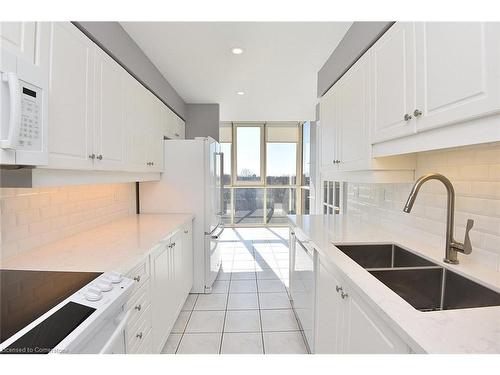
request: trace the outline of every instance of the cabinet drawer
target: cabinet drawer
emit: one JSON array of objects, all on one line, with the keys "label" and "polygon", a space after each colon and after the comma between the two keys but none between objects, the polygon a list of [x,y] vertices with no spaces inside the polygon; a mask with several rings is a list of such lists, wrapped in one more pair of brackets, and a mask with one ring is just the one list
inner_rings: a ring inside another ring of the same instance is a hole
[{"label": "cabinet drawer", "polygon": [[144,312],[143,316],[133,324],[129,323],[125,331],[126,336],[127,350],[128,353],[135,353],[138,349],[146,337],[146,335],[151,328],[151,309],[149,305]]},{"label": "cabinet drawer", "polygon": [[134,292],[140,287],[149,279],[150,273],[149,258],[146,258],[146,259],[128,273],[127,276],[135,281],[135,282],[132,294]]},{"label": "cabinet drawer", "polygon": [[137,349],[136,354],[154,354],[153,352],[152,341],[152,332],[151,334],[152,329],[149,329],[149,330],[146,334],[141,340],[142,342]]},{"label": "cabinet drawer", "polygon": [[132,296],[125,305],[125,309],[131,311],[131,316],[129,321],[129,325],[133,326],[137,320],[141,319],[147,309],[150,305],[150,296],[149,285],[150,283],[148,279]]}]

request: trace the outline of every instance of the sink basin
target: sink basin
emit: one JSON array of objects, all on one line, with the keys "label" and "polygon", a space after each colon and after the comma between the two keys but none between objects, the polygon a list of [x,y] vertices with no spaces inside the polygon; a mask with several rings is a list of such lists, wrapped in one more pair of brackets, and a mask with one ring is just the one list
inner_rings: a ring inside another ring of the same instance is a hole
[{"label": "sink basin", "polygon": [[364,268],[370,269],[375,268],[391,268],[406,267],[429,266],[437,266],[437,265],[394,244],[364,244],[360,245],[334,245],[349,257]]},{"label": "sink basin", "polygon": [[479,284],[393,244],[372,244],[368,245],[336,245],[340,250],[392,290],[416,309],[424,312],[446,310],[495,306],[500,306],[500,293]]}]

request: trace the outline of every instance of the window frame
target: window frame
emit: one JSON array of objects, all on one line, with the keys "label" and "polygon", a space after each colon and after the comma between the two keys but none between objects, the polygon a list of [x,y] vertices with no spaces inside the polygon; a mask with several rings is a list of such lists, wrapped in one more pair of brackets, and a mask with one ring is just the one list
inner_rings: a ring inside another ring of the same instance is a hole
[{"label": "window frame", "polygon": [[[295,213],[298,215],[302,213],[302,193],[303,189],[310,190],[309,186],[303,184],[303,124],[306,122],[296,122],[297,131],[298,135],[296,145],[296,180],[294,184],[284,185],[275,185],[267,184],[267,127],[274,126],[265,122],[232,122],[231,145],[231,176],[230,183],[222,186],[230,191],[230,199],[231,211],[227,217],[230,222],[226,222],[226,226],[231,227],[254,227],[277,226],[286,226],[289,224],[267,222],[267,211],[268,189],[286,188],[295,189]],[[242,181],[237,179],[237,132],[239,127],[260,127],[260,172],[261,176],[259,181]],[[260,188],[264,190],[263,203],[263,215],[261,223],[245,223],[235,224],[235,205],[236,189],[240,188]],[[272,143],[283,143],[281,142],[269,142]],[[291,142],[282,142],[286,144]]]},{"label": "window frame", "polygon": [[[241,186],[265,186],[265,162],[266,153],[265,146],[265,139],[264,135],[265,129],[265,123],[233,123],[232,136],[232,176],[231,178],[232,182],[232,186],[236,187]],[[237,148],[238,148],[237,141],[238,128],[244,128],[247,127],[260,127],[260,181],[244,181],[238,180],[237,169],[238,171]]]}]

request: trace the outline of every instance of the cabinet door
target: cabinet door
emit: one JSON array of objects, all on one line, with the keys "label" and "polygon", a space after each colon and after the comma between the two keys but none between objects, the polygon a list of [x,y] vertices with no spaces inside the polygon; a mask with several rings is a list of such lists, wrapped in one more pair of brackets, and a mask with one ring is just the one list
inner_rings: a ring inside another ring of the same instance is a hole
[{"label": "cabinet door", "polygon": [[163,103],[148,91],[148,106],[150,109],[145,126],[147,126],[148,137],[147,144],[148,142],[147,153],[147,160],[150,164],[150,171],[160,172],[163,171],[163,147],[164,143],[163,140],[164,134],[163,136],[161,109]]},{"label": "cabinet door", "polygon": [[341,353],[341,345],[342,341],[341,336],[342,322],[343,302],[335,288],[341,286],[341,282],[334,273],[329,272],[321,263],[318,269],[316,294],[316,323],[315,346],[315,353],[324,354],[334,354]]},{"label": "cabinet door", "polygon": [[152,252],[151,259],[152,307],[153,352],[160,352],[172,328],[176,318],[174,315],[175,307],[175,296],[174,292],[175,288],[173,251],[169,244],[161,244],[157,249]]},{"label": "cabinet door", "polygon": [[349,290],[348,295],[343,302],[345,305],[345,315],[343,324],[344,338],[343,352],[349,354],[388,354],[409,353],[409,347],[370,309],[361,299],[358,295]]},{"label": "cabinet door", "polygon": [[417,60],[417,109],[422,110],[422,115],[417,118],[417,131],[444,126],[453,123],[500,112],[500,24],[493,22],[489,23],[471,22],[425,22],[417,24],[416,40]]},{"label": "cabinet door", "polygon": [[369,117],[369,82],[368,78],[369,74],[369,56],[365,54],[342,78],[337,84],[339,85],[339,126],[340,130],[338,135],[340,156],[339,170],[348,170],[367,169],[370,164],[370,156],[369,125],[368,121]]},{"label": "cabinet door", "polygon": [[96,48],[96,75],[95,80],[96,116],[94,138],[95,152],[97,156],[95,162],[95,168],[101,170],[122,170],[124,165],[125,145],[125,98],[124,75],[127,74],[112,58],[102,51]]},{"label": "cabinet door", "polygon": [[[408,135],[415,133],[415,122],[412,114],[415,108],[415,30],[415,23],[397,22],[383,35],[371,49],[370,75],[371,83],[371,101],[372,125],[371,144]],[[405,119],[405,115],[411,115],[412,119]]]},{"label": "cabinet door", "polygon": [[321,100],[320,109],[321,143],[321,169],[336,169],[337,150],[338,146],[337,142],[338,113],[339,102],[338,91],[338,86],[333,86],[323,97]]},{"label": "cabinet door", "polygon": [[1,48],[6,50],[25,61],[32,64],[36,64],[36,44],[37,22],[0,22],[0,41]]},{"label": "cabinet door", "polygon": [[193,257],[193,245],[192,228],[191,224],[185,227],[183,231],[183,237],[182,241],[183,245],[183,269],[184,281],[185,293],[189,293],[191,291],[193,284],[193,272],[194,268]]},{"label": "cabinet door", "polygon": [[175,115],[176,121],[176,126],[174,134],[175,138],[180,139],[184,139],[185,137],[185,124],[183,120],[180,117],[176,116]]},{"label": "cabinet door", "polygon": [[148,109],[147,104],[146,89],[137,81],[131,76],[127,75],[125,79],[126,94],[125,95],[125,104],[126,148],[126,168],[130,171],[149,171],[149,167],[147,164],[147,133],[148,129],[146,121]]},{"label": "cabinet door", "polygon": [[94,44],[72,24],[65,22],[56,22],[52,24],[51,34],[49,90],[49,168],[78,169],[93,169],[93,162],[89,156],[94,153],[92,142],[93,114],[93,98]]}]

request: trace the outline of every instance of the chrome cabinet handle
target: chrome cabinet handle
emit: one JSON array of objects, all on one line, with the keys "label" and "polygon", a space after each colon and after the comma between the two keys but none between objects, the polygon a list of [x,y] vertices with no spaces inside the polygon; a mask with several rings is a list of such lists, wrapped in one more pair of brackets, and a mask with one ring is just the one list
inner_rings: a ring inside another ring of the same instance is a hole
[{"label": "chrome cabinet handle", "polygon": [[96,155],[94,154],[90,154],[89,157],[89,159],[93,159],[91,160],[95,159]]},{"label": "chrome cabinet handle", "polygon": [[409,114],[405,114],[404,116],[404,120],[407,121],[411,120],[412,118],[413,117]]},{"label": "chrome cabinet handle", "polygon": [[337,293],[343,290],[343,289],[340,285],[340,288],[337,284],[336,286],[336,291]]},{"label": "chrome cabinet handle", "polygon": [[139,282],[140,280],[140,275],[136,276],[133,278],[134,281]]},{"label": "chrome cabinet handle", "polygon": [[136,338],[142,339],[143,333],[141,332],[137,334],[136,333]]},{"label": "chrome cabinet handle", "polygon": [[176,245],[175,241],[174,243],[172,243],[171,247],[175,247]]},{"label": "chrome cabinet handle", "polygon": [[184,230],[184,233],[187,234],[190,232],[188,230]]},{"label": "chrome cabinet handle", "polygon": [[414,116],[417,117],[421,116],[423,114],[421,110],[417,109],[415,109],[413,113]]},{"label": "chrome cabinet handle", "polygon": [[341,292],[341,298],[344,299],[348,297],[348,293]]},{"label": "chrome cabinet handle", "polygon": [[98,160],[102,160],[103,158],[103,156],[102,155],[98,155],[97,158]]},{"label": "chrome cabinet handle", "polygon": [[136,306],[133,308],[138,311],[141,311],[142,306],[140,304]]}]

